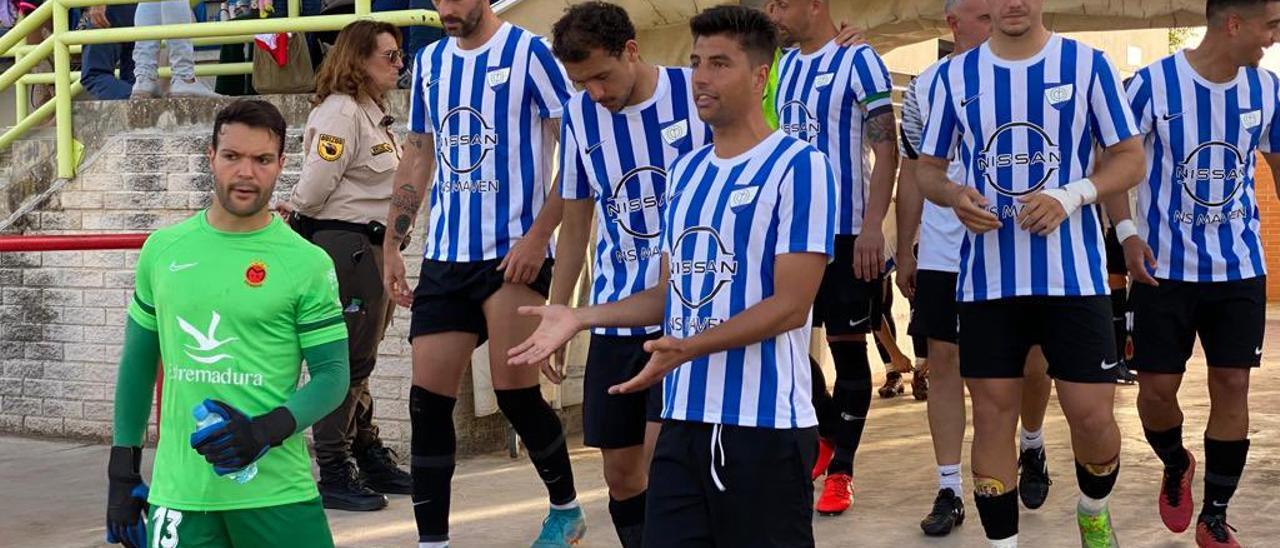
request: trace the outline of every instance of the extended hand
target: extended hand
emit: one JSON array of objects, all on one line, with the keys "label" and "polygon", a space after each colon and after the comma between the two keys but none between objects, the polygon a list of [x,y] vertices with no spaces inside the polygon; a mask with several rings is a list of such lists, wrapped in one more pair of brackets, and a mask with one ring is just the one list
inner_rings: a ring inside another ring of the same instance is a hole
[{"label": "extended hand", "polygon": [[622,394],[636,392],[646,389],[661,381],[668,373],[689,360],[691,357],[686,340],[667,336],[647,342],[644,345],[644,350],[650,354],[650,359],[642,370],[633,378],[623,383],[609,388],[609,394]]},{"label": "extended hand", "polygon": [[546,362],[551,355],[562,347],[583,328],[573,309],[563,305],[551,305],[549,306],[523,306],[518,309],[518,313],[525,316],[539,316],[541,320],[535,332],[523,342],[509,350],[508,355],[510,365],[540,365]]}]

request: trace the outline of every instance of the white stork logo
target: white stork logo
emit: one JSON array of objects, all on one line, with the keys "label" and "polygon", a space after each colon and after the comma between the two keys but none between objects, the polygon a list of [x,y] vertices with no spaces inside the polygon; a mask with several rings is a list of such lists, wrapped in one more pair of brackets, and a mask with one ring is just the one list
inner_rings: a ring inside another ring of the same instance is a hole
[{"label": "white stork logo", "polygon": [[194,339],[197,344],[195,346],[188,344],[186,353],[188,357],[202,364],[211,365],[233,356],[223,353],[213,355],[199,356],[191,353],[194,351],[207,354],[216,350],[225,344],[239,340],[235,337],[217,341],[216,332],[221,319],[218,313],[214,310],[207,332],[203,333],[181,317],[176,318],[180,328]]}]

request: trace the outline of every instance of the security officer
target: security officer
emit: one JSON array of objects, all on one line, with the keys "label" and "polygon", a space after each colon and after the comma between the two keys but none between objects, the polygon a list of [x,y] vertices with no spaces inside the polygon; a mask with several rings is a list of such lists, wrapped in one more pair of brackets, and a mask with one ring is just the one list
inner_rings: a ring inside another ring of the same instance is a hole
[{"label": "security officer", "polygon": [[366,20],[353,23],[344,28],[318,71],[316,105],[310,114],[304,134],[305,161],[299,181],[288,201],[278,206],[300,233],[329,253],[336,267],[340,297],[349,332],[351,369],[350,391],[342,406],[312,427],[320,472],[320,490],[325,508],[355,511],[376,511],[388,505],[384,494],[412,494],[412,477],[397,467],[392,454],[379,440],[368,382],[376,361],[378,347],[393,311],[382,285],[382,246],[385,227],[381,222],[389,208],[394,175],[400,159],[400,148],[390,128],[394,120],[385,113],[384,93],[395,88],[403,60],[399,30],[390,24]]}]

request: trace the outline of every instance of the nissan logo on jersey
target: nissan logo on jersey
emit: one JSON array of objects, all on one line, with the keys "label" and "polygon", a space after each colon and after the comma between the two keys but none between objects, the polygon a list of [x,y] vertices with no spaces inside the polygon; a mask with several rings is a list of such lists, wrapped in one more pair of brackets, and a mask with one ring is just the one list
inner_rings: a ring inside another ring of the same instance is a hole
[{"label": "nissan logo on jersey", "polygon": [[712,301],[732,280],[738,269],[738,261],[715,228],[703,226],[696,226],[687,229],[675,238],[670,265],[670,284],[678,299],[688,308],[697,309]]},{"label": "nissan logo on jersey", "polygon": [[1219,208],[1231,202],[1239,193],[1247,179],[1247,160],[1243,152],[1233,145],[1222,141],[1210,141],[1201,144],[1191,151],[1182,162],[1174,167],[1174,180],[1179,183],[1188,197],[1195,202],[1205,207]]},{"label": "nissan logo on jersey", "polygon": [[1062,160],[1061,152],[1048,133],[1037,125],[1026,122],[1011,122],[1000,127],[993,132],[976,158],[977,171],[997,193],[1009,196],[1022,196],[1039,190],[1056,175]]}]

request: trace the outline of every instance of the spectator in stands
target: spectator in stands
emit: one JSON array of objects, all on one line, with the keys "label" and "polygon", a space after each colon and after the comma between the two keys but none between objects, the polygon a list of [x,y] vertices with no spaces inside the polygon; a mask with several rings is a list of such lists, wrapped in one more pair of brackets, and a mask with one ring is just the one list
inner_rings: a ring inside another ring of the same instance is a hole
[{"label": "spectator in stands", "polygon": [[[97,100],[118,100],[130,98],[134,82],[133,42],[125,43],[95,44],[83,46],[82,55],[81,81],[88,93]],[[135,4],[122,4],[107,6],[95,6],[87,9],[82,19],[81,27],[99,29],[127,27],[133,26],[135,11]],[[119,76],[114,72],[119,68]]]},{"label": "spectator in stands", "polygon": [[[170,96],[188,96],[219,97],[216,93],[197,80],[194,73],[195,55],[192,41],[188,39],[168,39],[167,44],[172,74],[169,91]],[[158,97],[160,93],[157,58],[160,41],[138,41],[133,51],[134,71],[135,79],[131,94],[132,98]],[[188,0],[160,0],[137,3],[134,23],[137,27],[160,25],[185,24],[195,22]]]}]

